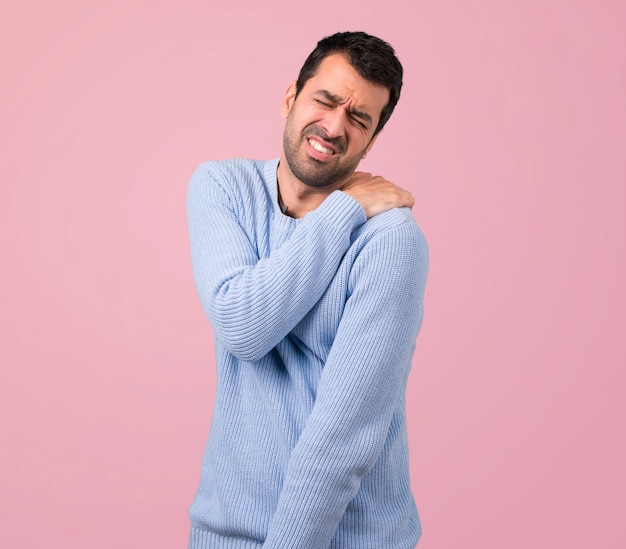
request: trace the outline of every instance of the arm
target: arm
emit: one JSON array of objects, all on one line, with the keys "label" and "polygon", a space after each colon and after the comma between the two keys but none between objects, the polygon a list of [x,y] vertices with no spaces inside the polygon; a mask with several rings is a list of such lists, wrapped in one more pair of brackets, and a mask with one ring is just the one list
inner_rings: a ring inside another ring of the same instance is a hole
[{"label": "arm", "polygon": [[321,205],[302,220],[287,242],[267,258],[259,259],[238,216],[239,205],[232,199],[225,176],[205,164],[194,173],[189,185],[187,206],[193,273],[200,300],[217,336],[230,352],[242,360],[253,361],[265,355],[300,321],[319,299],[332,279],[345,252],[349,248],[351,232],[366,220],[363,210],[356,202],[342,192],[332,193]]},{"label": "arm", "polygon": [[406,224],[376,235],[361,252],[352,269],[354,288],[349,298],[319,384],[315,405],[291,457],[276,511],[269,528],[264,549],[292,548],[305,549],[328,547],[348,504],[359,490],[361,479],[374,465],[385,443],[393,415],[404,392],[416,336],[421,324],[427,265],[427,248],[419,229],[412,225]]}]

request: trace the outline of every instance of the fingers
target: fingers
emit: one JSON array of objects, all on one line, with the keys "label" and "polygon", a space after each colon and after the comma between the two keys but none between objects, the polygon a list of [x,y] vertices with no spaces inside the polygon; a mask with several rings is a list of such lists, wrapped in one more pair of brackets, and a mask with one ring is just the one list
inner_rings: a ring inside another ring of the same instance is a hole
[{"label": "fingers", "polygon": [[356,172],[341,189],[355,199],[363,208],[368,218],[393,208],[400,207],[413,207],[415,201],[411,193],[380,176],[372,176],[372,174],[363,172]]}]

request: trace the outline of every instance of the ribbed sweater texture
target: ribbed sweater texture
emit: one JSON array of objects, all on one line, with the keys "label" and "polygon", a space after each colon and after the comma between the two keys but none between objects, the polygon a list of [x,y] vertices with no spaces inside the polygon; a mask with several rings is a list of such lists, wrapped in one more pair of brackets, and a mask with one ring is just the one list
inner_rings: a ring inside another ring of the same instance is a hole
[{"label": "ribbed sweater texture", "polygon": [[333,191],[319,206],[300,220],[285,216],[278,207],[276,172],[279,160],[263,161],[236,159],[203,163],[195,172],[189,184],[187,209],[194,279],[203,308],[214,330],[217,368],[217,387],[209,435],[203,459],[199,486],[190,510],[189,549],[410,549],[416,546],[422,529],[410,487],[405,392],[416,338],[422,319],[428,260],[427,243],[408,209],[394,209],[367,220],[361,205],[342,191]]}]

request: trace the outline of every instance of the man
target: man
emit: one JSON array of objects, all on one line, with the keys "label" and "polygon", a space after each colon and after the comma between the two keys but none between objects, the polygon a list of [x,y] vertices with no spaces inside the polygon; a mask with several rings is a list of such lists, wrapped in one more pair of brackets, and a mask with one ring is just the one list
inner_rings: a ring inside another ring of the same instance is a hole
[{"label": "man", "polygon": [[214,329],[218,380],[211,429],[203,460],[200,485],[191,508],[190,548],[267,549],[410,549],[416,545],[421,529],[409,482],[405,403],[405,387],[421,317],[427,266],[427,244],[411,216],[412,195],[383,178],[355,171],[394,109],[402,84],[402,68],[390,45],[366,33],[340,33],[321,40],[284,96],[281,112],[286,119],[281,160],[265,161],[235,160],[205,163],[192,175],[188,196],[188,216],[194,277],[202,305]]}]

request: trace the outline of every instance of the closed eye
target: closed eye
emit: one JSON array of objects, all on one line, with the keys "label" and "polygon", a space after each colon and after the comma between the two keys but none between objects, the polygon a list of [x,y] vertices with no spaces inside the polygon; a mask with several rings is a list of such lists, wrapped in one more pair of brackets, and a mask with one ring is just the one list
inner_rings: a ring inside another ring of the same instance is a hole
[{"label": "closed eye", "polygon": [[364,129],[367,129],[367,125],[365,123],[355,116],[351,116],[351,120],[359,126]]}]

